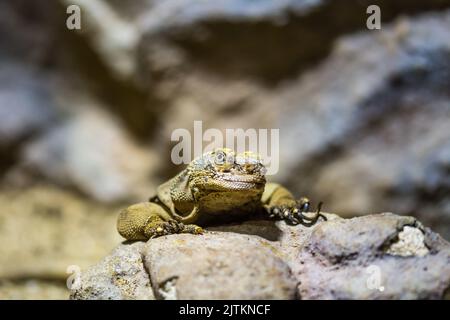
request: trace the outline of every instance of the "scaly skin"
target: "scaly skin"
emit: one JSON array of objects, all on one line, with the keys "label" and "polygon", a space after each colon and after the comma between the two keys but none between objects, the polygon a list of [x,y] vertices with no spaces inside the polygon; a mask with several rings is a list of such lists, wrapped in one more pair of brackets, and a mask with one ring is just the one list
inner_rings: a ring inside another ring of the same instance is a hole
[{"label": "scaly skin", "polygon": [[203,229],[194,223],[203,224],[235,217],[249,215],[256,212],[261,212],[271,218],[283,219],[292,224],[301,223],[307,225],[313,225],[321,215],[320,208],[314,213],[308,213],[310,206],[309,200],[303,197],[297,201],[288,190],[276,183],[266,183],[264,166],[257,155],[247,152],[237,155],[229,149],[219,149],[207,153],[192,161],[187,168],[170,180],[158,187],[156,196],[152,197],[149,202],[132,205],[120,213],[117,225],[118,232],[125,238],[129,240],[145,240],[159,236],[177,233],[186,233],[201,234]]}]

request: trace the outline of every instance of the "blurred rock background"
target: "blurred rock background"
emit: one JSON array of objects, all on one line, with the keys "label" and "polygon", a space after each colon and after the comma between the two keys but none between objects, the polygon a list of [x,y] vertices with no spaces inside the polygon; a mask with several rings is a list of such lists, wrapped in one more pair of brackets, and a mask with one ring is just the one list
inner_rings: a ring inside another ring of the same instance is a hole
[{"label": "blurred rock background", "polygon": [[[0,298],[68,298],[66,267],[73,265],[86,267],[97,262],[121,241],[115,230],[115,220],[119,209],[133,202],[147,199],[157,185],[181,169],[170,162],[171,132],[177,128],[192,129],[194,120],[202,120],[204,128],[280,128],[280,173],[271,179],[286,184],[297,194],[325,202],[325,210],[347,217],[387,211],[414,216],[450,240],[450,0],[349,1],[319,0],[248,1],[244,0],[191,1],[185,0],[110,0],[4,1],[0,3],[0,241]],[[82,29],[74,32],[66,28],[66,8],[71,4],[80,4]],[[366,27],[366,9],[372,3],[381,7],[382,29],[370,31]]]}]

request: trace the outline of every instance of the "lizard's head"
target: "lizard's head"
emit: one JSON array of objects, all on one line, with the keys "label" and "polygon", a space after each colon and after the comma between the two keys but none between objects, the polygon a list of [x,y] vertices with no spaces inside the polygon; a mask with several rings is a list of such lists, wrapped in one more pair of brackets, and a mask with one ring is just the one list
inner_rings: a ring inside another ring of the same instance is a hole
[{"label": "lizard's head", "polygon": [[246,190],[260,191],[264,189],[265,181],[266,183],[265,174],[266,170],[259,156],[251,152],[246,152],[238,154],[229,149],[218,149],[208,152],[191,162],[187,169],[189,174],[189,184],[191,188],[202,193],[209,192],[220,192]]}]

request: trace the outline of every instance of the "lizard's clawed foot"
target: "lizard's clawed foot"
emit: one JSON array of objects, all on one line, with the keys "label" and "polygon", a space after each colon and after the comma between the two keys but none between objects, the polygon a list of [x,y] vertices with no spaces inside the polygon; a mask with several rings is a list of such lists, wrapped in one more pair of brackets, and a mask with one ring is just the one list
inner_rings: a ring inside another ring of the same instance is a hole
[{"label": "lizard's clawed foot", "polygon": [[147,227],[145,231],[146,235],[150,238],[154,238],[167,235],[174,234],[184,233],[197,234],[203,234],[203,229],[196,225],[191,224],[187,225],[180,222],[173,220],[169,221],[163,221],[156,223],[150,223]]},{"label": "lizard's clawed foot", "polygon": [[269,217],[281,219],[285,220],[289,223],[295,225],[301,223],[305,225],[313,225],[317,221],[320,216],[324,218],[325,222],[327,220],[325,216],[320,213],[322,202],[320,202],[316,211],[317,212],[311,213],[309,212],[311,207],[310,202],[307,198],[301,198],[294,202],[286,205],[272,206],[268,208]]}]

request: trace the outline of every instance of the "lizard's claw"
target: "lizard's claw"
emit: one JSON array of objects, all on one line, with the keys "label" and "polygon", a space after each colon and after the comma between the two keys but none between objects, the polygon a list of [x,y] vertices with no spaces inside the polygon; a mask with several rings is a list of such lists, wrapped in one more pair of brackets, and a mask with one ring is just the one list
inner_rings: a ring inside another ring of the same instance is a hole
[{"label": "lizard's claw", "polygon": [[203,232],[204,232],[202,228],[198,226],[193,224],[188,224],[190,225],[184,225],[184,230],[181,232],[185,233],[197,234],[203,234]]},{"label": "lizard's claw", "polygon": [[146,228],[146,232],[149,236],[150,238],[154,238],[167,235],[179,233],[181,229],[181,226],[175,221],[163,221],[165,222],[155,223],[151,225],[150,225]]},{"label": "lizard's claw", "polygon": [[300,223],[296,216],[298,211],[297,208],[293,207],[283,206],[274,206],[268,209],[270,213],[268,217],[282,219],[287,221],[292,224],[296,225],[296,224]]},{"label": "lizard's claw", "polygon": [[[304,210],[300,210],[299,213],[299,218],[306,222],[306,224],[310,225],[314,224],[321,216],[325,221],[327,221],[327,217],[322,214],[321,215],[321,210],[323,203],[324,202],[319,202],[317,209],[315,212],[309,212],[310,204],[308,200],[307,205],[303,205]],[[303,199],[299,200],[302,201],[302,200]]]},{"label": "lizard's claw", "polygon": [[154,238],[167,235],[174,234],[184,233],[199,234],[203,234],[203,230],[201,227],[192,224],[186,225],[180,222],[173,220],[165,221],[150,225],[147,227],[146,232],[149,236],[149,238]]},{"label": "lizard's claw", "polygon": [[269,217],[281,219],[285,220],[291,224],[296,225],[300,223],[307,225],[313,225],[321,215],[326,221],[326,217],[319,213],[322,206],[322,202],[319,203],[318,207],[316,212],[310,214],[310,201],[306,198],[301,198],[289,205],[273,206],[268,208],[269,213]]}]

